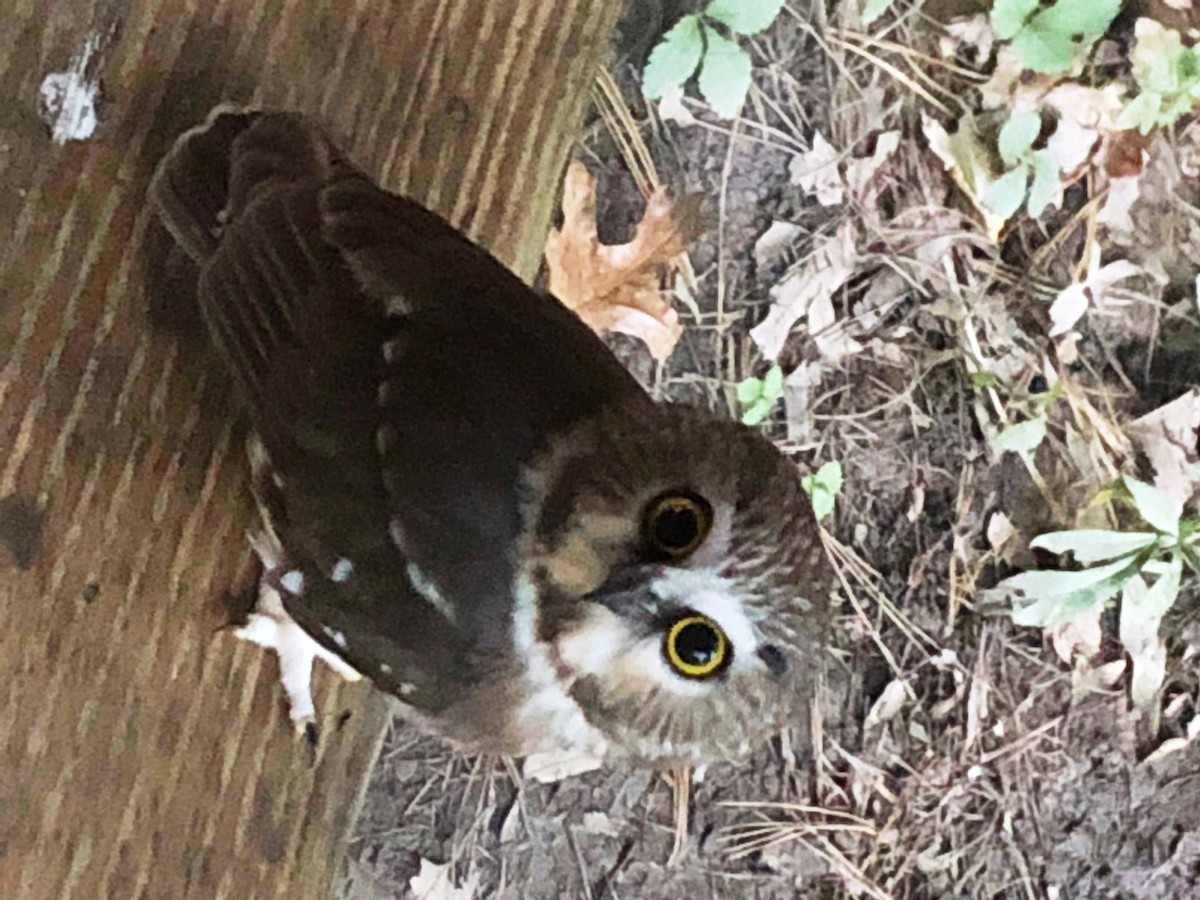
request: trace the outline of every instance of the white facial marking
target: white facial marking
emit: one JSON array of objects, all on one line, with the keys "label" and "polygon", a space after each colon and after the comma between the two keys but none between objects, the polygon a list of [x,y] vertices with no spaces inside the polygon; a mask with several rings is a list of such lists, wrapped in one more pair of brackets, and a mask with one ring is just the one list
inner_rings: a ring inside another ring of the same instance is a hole
[{"label": "white facial marking", "polygon": [[667,570],[663,575],[651,582],[651,590],[660,598],[692,609],[715,621],[725,633],[734,651],[732,666],[741,669],[760,668],[764,665],[756,654],[760,642],[756,628],[746,612],[744,604],[731,594],[729,582],[713,572],[677,570]]},{"label": "white facial marking", "polygon": [[524,755],[557,750],[593,755],[602,759],[607,750],[607,741],[600,732],[588,723],[575,701],[567,692],[569,684],[563,682],[549,656],[547,645],[537,637],[536,626],[538,611],[537,591],[523,574],[518,578],[514,587],[515,599],[513,618],[515,657],[525,662],[522,680],[525,695],[517,711],[522,731],[534,737]]},{"label": "white facial marking", "polygon": [[285,573],[280,579],[280,584],[285,590],[294,595],[298,595],[302,593],[304,586],[304,574],[298,570],[292,570]]},{"label": "white facial marking", "polygon": [[354,571],[354,565],[349,559],[343,558],[339,558],[332,569],[330,576],[331,580],[337,583],[342,583],[346,581]]},{"label": "white facial marking", "polygon": [[436,584],[414,563],[409,563],[406,568],[406,574],[413,588],[443,616],[452,623],[456,621],[456,613],[454,608],[446,599]]}]

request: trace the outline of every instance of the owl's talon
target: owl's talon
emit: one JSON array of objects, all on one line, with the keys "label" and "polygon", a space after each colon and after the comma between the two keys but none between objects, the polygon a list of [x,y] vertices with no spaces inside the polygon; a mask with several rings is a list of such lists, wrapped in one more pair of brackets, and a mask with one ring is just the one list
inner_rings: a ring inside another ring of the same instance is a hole
[{"label": "owl's talon", "polygon": [[[296,734],[304,736],[313,748],[320,741],[311,686],[314,659],[320,658],[346,680],[358,680],[362,676],[345,662],[318,644],[294,621],[283,606],[282,594],[303,587],[292,576],[300,576],[299,571],[284,571],[274,560],[264,556],[264,573],[260,581],[258,602],[244,625],[235,628],[234,632],[237,637],[275,652],[279,661],[279,676],[287,699],[290,719]],[[262,556],[262,544],[251,540]]]}]

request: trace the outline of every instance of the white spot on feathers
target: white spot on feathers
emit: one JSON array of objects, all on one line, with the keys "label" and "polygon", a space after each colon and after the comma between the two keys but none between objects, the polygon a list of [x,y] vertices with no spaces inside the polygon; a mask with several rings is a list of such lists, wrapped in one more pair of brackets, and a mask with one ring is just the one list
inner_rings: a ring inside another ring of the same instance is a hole
[{"label": "white spot on feathers", "polygon": [[354,570],[354,565],[349,559],[343,558],[339,558],[332,569],[330,576],[331,580],[337,583],[343,583],[350,577]]},{"label": "white spot on feathers", "polygon": [[436,584],[417,566],[413,563],[409,563],[406,568],[407,577],[415,590],[432,606],[451,623],[456,622],[456,615],[454,607],[448,602]]},{"label": "white spot on feathers", "polygon": [[348,647],[348,643],[344,633],[336,629],[327,626],[323,626],[323,631],[340,649],[344,650]]},{"label": "white spot on feathers", "polygon": [[303,592],[304,584],[304,574],[298,570],[291,570],[282,575],[280,579],[280,583],[283,588],[291,594],[298,595]]}]

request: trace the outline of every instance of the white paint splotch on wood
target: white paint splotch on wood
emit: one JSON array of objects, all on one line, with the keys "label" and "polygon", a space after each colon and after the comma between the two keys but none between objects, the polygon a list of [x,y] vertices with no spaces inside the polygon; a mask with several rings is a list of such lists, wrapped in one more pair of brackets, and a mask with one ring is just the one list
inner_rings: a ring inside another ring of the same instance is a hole
[{"label": "white paint splotch on wood", "polygon": [[55,144],[86,140],[92,137],[99,123],[101,95],[100,72],[104,53],[114,42],[120,30],[119,19],[90,32],[77,52],[72,56],[66,70],[47,73],[41,84],[39,91],[39,116],[49,129]]}]

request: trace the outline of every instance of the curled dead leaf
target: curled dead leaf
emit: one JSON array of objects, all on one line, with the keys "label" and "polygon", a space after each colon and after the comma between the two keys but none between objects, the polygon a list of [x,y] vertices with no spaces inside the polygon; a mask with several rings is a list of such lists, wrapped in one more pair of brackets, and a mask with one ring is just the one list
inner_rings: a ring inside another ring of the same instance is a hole
[{"label": "curled dead leaf", "polygon": [[620,332],[641,339],[656,359],[664,360],[670,356],[682,333],[682,325],[666,294],[660,288],[663,267],[683,251],[684,243],[675,208],[662,187],[648,198],[646,210],[632,241],[618,245],[602,245],[598,239],[596,219],[596,181],[582,164],[574,161],[568,169],[563,190],[563,226],[548,236],[545,249],[550,291],[597,333]]}]

